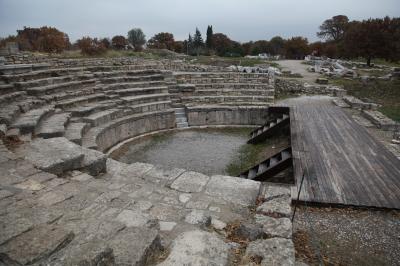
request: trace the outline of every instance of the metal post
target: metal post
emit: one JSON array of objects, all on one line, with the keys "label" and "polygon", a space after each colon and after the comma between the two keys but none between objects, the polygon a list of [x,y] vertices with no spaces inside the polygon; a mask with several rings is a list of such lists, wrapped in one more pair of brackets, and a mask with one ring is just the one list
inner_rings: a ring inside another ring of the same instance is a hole
[{"label": "metal post", "polygon": [[295,204],[293,214],[291,220],[292,224],[293,223],[296,212],[297,206],[299,199],[303,183],[305,176],[305,171],[303,171],[303,173],[299,189],[298,191],[297,200]]}]

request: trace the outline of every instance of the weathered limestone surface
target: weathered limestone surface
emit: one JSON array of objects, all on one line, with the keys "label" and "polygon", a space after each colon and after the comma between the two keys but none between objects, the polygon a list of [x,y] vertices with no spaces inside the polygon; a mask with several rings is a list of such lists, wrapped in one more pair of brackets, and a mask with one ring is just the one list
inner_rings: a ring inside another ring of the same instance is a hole
[{"label": "weathered limestone surface", "polygon": [[61,138],[43,139],[38,139],[22,147],[19,153],[24,155],[25,157],[39,168],[45,171],[56,174],[61,174],[66,171],[80,168],[84,155],[81,148],[75,144],[62,137]]},{"label": "weathered limestone surface", "polygon": [[287,239],[279,238],[273,238],[269,239],[263,240],[258,240],[249,244],[246,250],[246,256],[253,257],[257,256],[262,258],[261,265],[265,266],[276,265],[295,265],[295,261],[294,246],[292,241]]},{"label": "weathered limestone surface", "polygon": [[234,178],[226,176],[217,175],[211,177],[210,181],[206,187],[206,193],[214,197],[218,197],[223,199],[229,202],[246,206],[253,205],[259,193],[260,187],[260,182],[239,178]]},{"label": "weathered limestone surface", "polygon": [[363,116],[373,123],[374,125],[383,130],[392,131],[394,131],[398,126],[395,121],[394,121],[381,113],[382,112],[371,110],[364,110],[361,112],[362,116]]},{"label": "weathered limestone surface", "polygon": [[55,174],[60,175],[67,171],[84,168],[82,169],[95,176],[101,172],[105,172],[106,166],[106,155],[99,152],[86,149],[70,141],[63,137],[58,138],[42,139],[37,139],[25,145],[19,149],[18,153],[24,156],[35,165],[42,170]]},{"label": "weathered limestone surface", "polygon": [[189,231],[180,235],[174,240],[171,253],[165,261],[158,265],[162,266],[189,265],[228,265],[229,249],[228,245],[221,240],[217,235],[208,232],[200,231]]},{"label": "weathered limestone surface", "polygon": [[209,178],[208,176],[199,173],[193,172],[186,172],[181,175],[171,184],[171,188],[175,189],[182,192],[200,192],[208,182]]}]

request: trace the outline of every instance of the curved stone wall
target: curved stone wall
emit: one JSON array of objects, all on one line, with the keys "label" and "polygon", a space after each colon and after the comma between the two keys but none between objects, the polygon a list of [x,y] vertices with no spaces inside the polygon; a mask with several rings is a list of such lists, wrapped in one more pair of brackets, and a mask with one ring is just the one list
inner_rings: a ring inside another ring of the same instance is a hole
[{"label": "curved stone wall", "polygon": [[94,139],[88,146],[90,148],[94,148],[100,151],[105,151],[124,140],[145,134],[150,132],[157,131],[165,129],[170,129],[175,127],[175,115],[173,111],[169,111],[165,112],[162,112],[139,116],[135,115],[118,120],[110,126],[105,128],[99,128],[99,131],[92,133],[95,134]]},{"label": "curved stone wall", "polygon": [[214,106],[210,107],[204,106],[198,106],[194,107],[188,107],[186,108],[189,126],[217,125],[260,125],[264,124],[269,115],[268,114],[268,107],[252,106]]}]

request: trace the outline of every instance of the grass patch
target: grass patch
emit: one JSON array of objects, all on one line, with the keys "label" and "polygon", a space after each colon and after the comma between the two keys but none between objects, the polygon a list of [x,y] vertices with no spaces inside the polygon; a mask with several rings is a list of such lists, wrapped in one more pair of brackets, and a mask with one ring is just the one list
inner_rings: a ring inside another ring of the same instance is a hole
[{"label": "grass patch", "polygon": [[331,82],[336,85],[343,86],[343,88],[347,90],[348,94],[356,97],[361,99],[365,99],[381,105],[380,111],[387,116],[392,119],[396,121],[400,121],[400,80],[387,81],[383,80],[379,80],[371,81],[365,84],[358,80],[336,79],[332,79]]},{"label": "grass patch", "polygon": [[383,106],[377,110],[379,110],[379,111],[388,117],[394,120],[395,121],[400,122],[400,106]]},{"label": "grass patch", "polygon": [[[372,63],[376,65],[383,65],[391,67],[400,67],[400,62],[394,62],[388,61],[384,59],[378,58],[374,59],[372,59],[371,62]],[[366,63],[367,61],[366,59],[362,58],[357,58],[350,61],[357,62]]]},{"label": "grass patch", "polygon": [[252,167],[258,163],[260,155],[266,147],[267,146],[264,142],[263,143],[254,145],[250,144],[246,144],[244,145],[239,149],[237,158],[234,160],[227,166],[226,171],[230,176],[237,176],[244,171]]},{"label": "grass patch", "polygon": [[263,161],[283,148],[288,146],[289,142],[288,136],[283,135],[278,136],[280,137],[265,140],[264,142],[257,144],[244,144],[239,148],[237,156],[228,164],[226,168],[226,172],[231,176],[236,176]]}]

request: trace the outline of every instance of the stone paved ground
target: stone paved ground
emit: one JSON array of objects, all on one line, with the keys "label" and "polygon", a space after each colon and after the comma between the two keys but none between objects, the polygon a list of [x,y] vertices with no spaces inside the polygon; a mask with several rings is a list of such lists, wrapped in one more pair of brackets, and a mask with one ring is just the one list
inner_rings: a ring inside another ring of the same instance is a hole
[{"label": "stone paved ground", "polygon": [[[291,239],[290,206],[290,189],[269,185],[263,186],[258,182],[226,176],[209,176],[181,169],[164,169],[150,164],[136,163],[129,165],[108,159],[106,163],[106,172],[95,176],[88,174],[93,167],[100,164],[96,156],[88,156],[84,148],[69,151],[63,146],[76,147],[53,138],[48,140],[38,140],[25,144],[13,153],[4,144],[0,144],[0,171],[1,175],[0,198],[0,265],[153,265],[159,263],[163,265],[215,265],[247,264],[253,261],[261,261],[263,265],[294,265],[294,247]],[[239,243],[228,240],[228,226],[233,223],[240,223],[242,228],[235,233]],[[75,165],[79,159],[86,163],[85,167]],[[44,166],[55,175],[38,169]],[[62,148],[65,153],[56,153]]]}]

